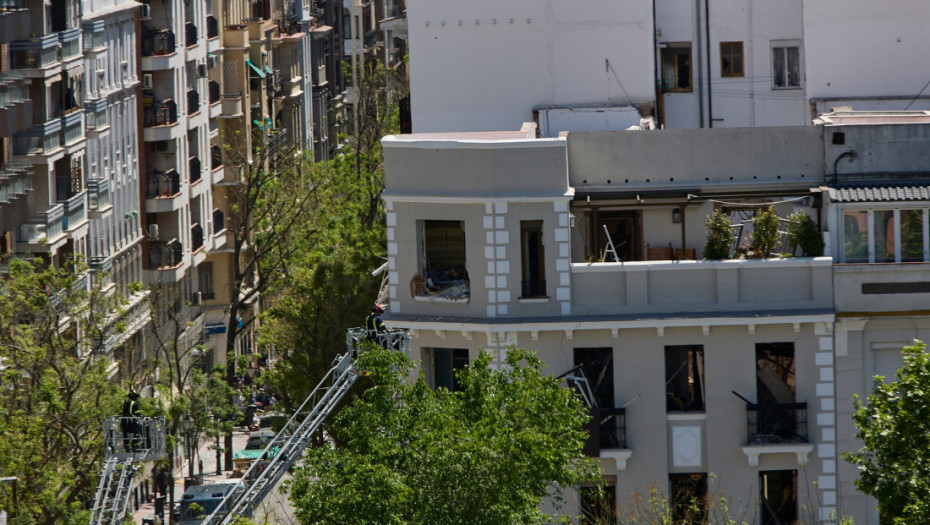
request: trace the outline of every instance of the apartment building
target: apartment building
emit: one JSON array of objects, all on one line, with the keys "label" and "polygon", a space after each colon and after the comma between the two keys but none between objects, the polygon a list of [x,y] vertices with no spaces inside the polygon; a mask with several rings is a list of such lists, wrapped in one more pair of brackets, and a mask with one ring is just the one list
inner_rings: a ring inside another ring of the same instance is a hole
[{"label": "apartment building", "polygon": [[637,112],[654,116],[658,125],[669,129],[809,125],[811,119],[837,105],[851,105],[858,110],[926,109],[928,101],[924,85],[930,73],[920,58],[927,50],[922,22],[930,14],[924,1],[910,0],[889,7],[858,0],[839,9],[827,3],[807,0],[693,1],[670,0],[568,3],[560,2],[519,2],[410,0],[408,8],[413,132],[484,131],[511,129],[526,121],[537,121],[541,137],[556,137],[560,131],[616,130],[639,124]]},{"label": "apartment building", "polygon": [[[891,376],[900,364],[899,349],[914,338],[926,337],[925,288],[920,277],[928,260],[926,189],[915,175],[926,161],[926,113],[913,111],[910,115],[839,113],[813,126],[699,130],[583,132],[539,140],[531,123],[518,132],[487,132],[392,136],[385,138],[390,313],[384,317],[389,325],[410,328],[413,353],[430,385],[455,389],[454,371],[485,350],[501,361],[510,343],[537,351],[554,375],[581,369],[590,383],[596,406],[587,453],[599,457],[615,502],[628,505],[633,493],[647,494],[652,485],[676,497],[684,494],[725,496],[732,509],[764,523],[820,520],[844,512],[860,523],[877,523],[874,501],[855,490],[856,470],[842,461],[841,452],[858,448],[851,418],[853,394],[868,395],[873,372]],[[718,209],[728,215],[737,237],[734,253],[748,241],[753,215],[771,205],[782,218],[802,209],[822,226],[826,256],[702,261],[707,215]]]}]

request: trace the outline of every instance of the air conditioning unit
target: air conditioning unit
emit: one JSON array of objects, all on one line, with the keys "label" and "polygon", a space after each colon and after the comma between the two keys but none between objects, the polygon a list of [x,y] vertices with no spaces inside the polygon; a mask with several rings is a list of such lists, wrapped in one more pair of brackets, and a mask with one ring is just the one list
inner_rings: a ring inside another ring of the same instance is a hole
[{"label": "air conditioning unit", "polygon": [[208,73],[207,66],[206,64],[198,64],[197,67],[197,75],[199,78],[203,78],[207,77]]},{"label": "air conditioning unit", "polygon": [[202,303],[202,292],[198,291],[193,293],[192,294],[191,299],[191,303],[194,305],[201,305]]},{"label": "air conditioning unit", "polygon": [[157,239],[159,236],[159,229],[157,224],[150,224],[147,226],[148,232],[148,237],[151,239]]},{"label": "air conditioning unit", "polygon": [[142,4],[140,7],[140,16],[141,20],[151,20],[151,10],[150,5],[146,4]]},{"label": "air conditioning unit", "polygon": [[208,67],[212,69],[217,67],[219,62],[219,57],[214,55],[211,55],[207,57],[207,61]]},{"label": "air conditioning unit", "polygon": [[154,83],[153,78],[153,74],[147,73],[142,75],[142,89],[152,89]]}]

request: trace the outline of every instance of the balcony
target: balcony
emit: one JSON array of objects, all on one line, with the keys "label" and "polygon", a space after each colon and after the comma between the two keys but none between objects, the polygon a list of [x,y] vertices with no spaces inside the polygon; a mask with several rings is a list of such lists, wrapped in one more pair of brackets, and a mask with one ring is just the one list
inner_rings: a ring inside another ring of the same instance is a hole
[{"label": "balcony", "polygon": [[59,59],[64,62],[69,62],[76,59],[79,64],[83,57],[82,42],[82,31],[80,27],[69,29],[57,33],[61,47]]},{"label": "balcony", "polygon": [[748,440],[749,445],[759,445],[797,443],[808,443],[807,426],[807,410],[806,403],[791,403],[787,404],[747,404]]},{"label": "balcony", "polygon": [[192,249],[192,253],[196,253],[198,251],[203,248],[204,242],[204,238],[203,229],[200,224],[194,224],[191,229]]},{"label": "balcony", "polygon": [[217,208],[212,211],[213,227],[214,235],[218,234],[224,230],[225,230],[225,222],[224,214],[222,210]]},{"label": "balcony", "polygon": [[88,199],[88,210],[92,217],[96,218],[100,218],[107,212],[112,210],[110,191],[110,183],[109,179],[90,179],[87,181]]},{"label": "balcony", "polygon": [[618,470],[625,470],[627,461],[633,452],[627,448],[626,437],[625,408],[596,408],[591,411],[591,419],[587,425],[589,437],[584,447],[584,453],[591,457],[598,457],[614,459],[617,463]]},{"label": "balcony", "polygon": [[11,69],[45,69],[57,64],[59,59],[59,38],[57,34],[52,33],[41,37],[37,37],[26,40],[13,41],[10,46]]},{"label": "balcony", "polygon": [[202,167],[200,159],[195,156],[189,157],[188,165],[189,171],[188,171],[190,183],[192,185],[198,182],[202,179]]},{"label": "balcony", "polygon": [[8,40],[12,40],[29,37],[30,18],[26,0],[0,0],[0,34],[3,34]]},{"label": "balcony", "polygon": [[219,26],[217,18],[213,15],[207,15],[207,38],[210,39],[215,38],[219,36]]},{"label": "balcony", "polygon": [[189,116],[194,114],[200,111],[200,104],[199,93],[195,90],[192,89],[187,91],[187,115]]},{"label": "balcony", "polygon": [[75,111],[72,111],[61,118],[62,126],[62,141],[63,145],[68,146],[73,145],[80,140],[84,138],[84,110],[80,109]]},{"label": "balcony", "polygon": [[87,215],[87,192],[82,191],[63,202],[64,208],[64,214],[62,223],[62,227],[66,230],[73,231],[82,225],[86,223]]},{"label": "balcony", "polygon": [[32,176],[34,173],[34,167],[27,164],[4,164],[0,166],[0,204],[10,203],[14,199],[24,196],[28,191],[32,189]]},{"label": "balcony", "polygon": [[[173,169],[167,172],[156,171],[151,173],[147,176],[146,191],[146,199],[169,199],[177,196],[180,192],[180,177],[177,171]],[[149,213],[154,212],[149,209]]]},{"label": "balcony", "polygon": [[32,127],[13,136],[13,154],[16,156],[31,156],[50,155],[56,150],[61,147],[62,129],[62,119],[56,118],[40,125]]},{"label": "balcony", "polygon": [[176,238],[166,242],[152,238],[148,242],[148,260],[150,269],[163,269],[176,267],[182,263],[183,259],[183,247],[180,241]]},{"label": "balcony", "polygon": [[142,56],[144,57],[169,55],[176,52],[176,44],[174,32],[169,29],[162,29],[160,30],[145,30],[143,34],[142,43]]},{"label": "balcony", "polygon": [[198,41],[198,34],[196,25],[191,22],[185,22],[185,47],[191,47],[197,45]]},{"label": "balcony", "polygon": [[222,147],[219,145],[212,145],[211,148],[211,170],[215,171],[216,170],[222,168],[224,164],[223,159]]},{"label": "balcony", "polygon": [[64,214],[64,204],[57,204],[39,214],[39,220],[20,224],[18,231],[18,251],[29,252],[50,253],[62,245],[66,239],[63,226]]},{"label": "balcony", "polygon": [[33,107],[29,91],[31,80],[23,72],[11,70],[0,72],[0,136],[12,136],[18,131],[33,125]]},{"label": "balcony", "polygon": [[165,99],[160,101],[154,101],[151,105],[144,107],[143,120],[144,129],[143,132],[143,137],[145,141],[154,141],[173,140],[183,137],[185,132],[184,127],[178,125],[177,103],[172,99]]},{"label": "balcony", "polygon": [[[737,312],[762,319],[762,312],[786,311],[793,315],[832,312],[833,290],[831,273],[832,259],[828,257],[806,258],[710,261],[638,261],[622,263],[572,263],[570,295],[573,315],[641,316],[645,314],[668,314],[715,312]],[[556,292],[567,297],[568,290],[561,289]]]}]

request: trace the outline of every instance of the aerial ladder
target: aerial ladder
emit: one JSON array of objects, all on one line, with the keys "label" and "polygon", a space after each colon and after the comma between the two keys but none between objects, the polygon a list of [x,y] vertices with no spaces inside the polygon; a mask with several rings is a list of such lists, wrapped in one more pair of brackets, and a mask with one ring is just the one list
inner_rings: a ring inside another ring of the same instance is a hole
[{"label": "aerial ladder", "polygon": [[121,525],[124,521],[131,493],[132,481],[142,462],[158,459],[165,456],[165,417],[123,417],[111,416],[104,419],[104,437],[105,449],[104,462],[90,518],[90,525]]},{"label": "aerial ladder", "polygon": [[202,523],[206,525],[227,525],[237,517],[251,518],[261,502],[300,457],[315,433],[361,374],[354,360],[364,345],[370,341],[390,350],[403,352],[410,357],[410,344],[409,333],[401,329],[388,329],[384,331],[371,331],[364,328],[352,328],[347,331],[346,342],[346,353],[336,356],[330,369],[312,392],[283,427],[266,446],[259,460],[255,461],[218,506]]}]

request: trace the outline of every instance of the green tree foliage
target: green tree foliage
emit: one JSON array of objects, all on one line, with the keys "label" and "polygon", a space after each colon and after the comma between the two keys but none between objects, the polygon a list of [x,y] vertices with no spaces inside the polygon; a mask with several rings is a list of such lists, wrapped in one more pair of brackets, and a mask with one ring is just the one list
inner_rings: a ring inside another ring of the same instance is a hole
[{"label": "green tree foliage", "polygon": [[750,248],[755,257],[764,258],[770,257],[775,249],[779,239],[778,224],[779,226],[779,218],[775,211],[774,206],[770,206],[767,210],[762,211],[757,214],[753,220],[753,229],[750,235]]},{"label": "green tree foliage", "polygon": [[0,485],[0,508],[10,512],[10,524],[58,524],[85,523],[89,517],[84,509],[96,486],[102,448],[102,422],[104,417],[118,413],[124,392],[108,380],[109,357],[101,354],[101,340],[120,308],[120,295],[101,292],[77,277],[86,269],[82,264],[68,265],[68,269],[59,269],[36,262],[12,258],[6,260],[10,272],[0,280],[0,396],[0,473],[6,477],[17,476],[17,502],[13,501],[9,484]]},{"label": "green tree foliage", "polygon": [[720,210],[716,210],[707,218],[706,225],[706,240],[703,252],[704,258],[710,260],[719,260],[728,258],[734,238],[733,231],[728,216]]},{"label": "green tree foliage", "polygon": [[811,219],[805,210],[801,210],[788,216],[788,228],[787,232],[788,240],[788,244],[793,247],[800,248],[803,256],[818,257],[823,255],[824,247],[824,243],[816,224]]},{"label": "green tree foliage", "polygon": [[868,397],[867,404],[856,399],[856,411],[852,418],[858,428],[856,436],[863,444],[859,452],[843,454],[848,462],[860,466],[860,475],[855,485],[862,491],[876,497],[883,521],[897,525],[916,525],[925,523],[930,515],[930,449],[930,354],[926,353],[924,343],[916,340],[914,345],[903,348],[904,365],[896,374],[898,380],[885,384],[876,376],[875,390]]},{"label": "green tree foliage", "polygon": [[444,389],[432,390],[422,380],[408,381],[414,365],[404,355],[372,349],[360,355],[359,366],[371,372],[374,384],[364,395],[339,413],[331,431],[338,445],[311,449],[306,466],[299,468],[290,487],[298,518],[305,524],[486,524],[541,523],[549,520],[539,509],[541,498],[561,495],[561,488],[601,478],[596,462],[582,454],[588,412],[572,391],[559,385],[559,381],[540,372],[542,364],[534,354],[511,346],[503,371],[491,369],[489,355],[483,353],[457,376],[463,390],[451,393]]}]

